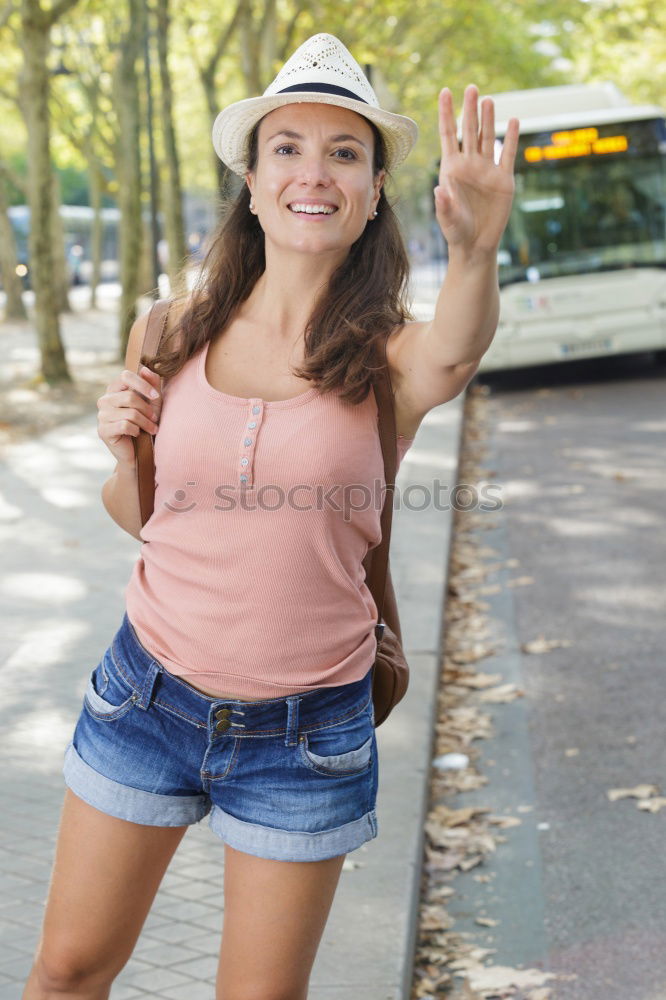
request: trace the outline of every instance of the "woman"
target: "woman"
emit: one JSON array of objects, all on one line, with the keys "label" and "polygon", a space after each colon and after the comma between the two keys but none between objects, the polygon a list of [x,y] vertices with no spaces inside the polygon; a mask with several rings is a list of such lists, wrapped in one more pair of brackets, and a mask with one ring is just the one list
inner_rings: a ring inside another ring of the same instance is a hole
[{"label": "woman", "polygon": [[[450,250],[449,270],[432,322],[409,322],[402,298],[407,272],[407,257],[383,184],[389,170],[407,156],[418,135],[413,121],[381,110],[363,71],[336,37],[319,33],[297,49],[262,97],[239,102],[220,112],[213,134],[216,151],[246,182],[213,241],[200,286],[186,301],[173,304],[169,340],[150,369],[124,370],[99,400],[99,434],[119,462],[103,491],[104,504],[117,523],[144,543],[127,588],[127,612],[111,645],[89,678],[84,705],[65,756],[65,798],[43,933],[23,1000],[62,995],[102,998],[130,956],[162,877],[188,825],[210,813],[210,826],[224,841],[224,921],[216,995],[218,1000],[303,998],[346,854],[377,835],[375,804],[378,770],[370,681],[376,608],[364,581],[360,560],[379,539],[380,504],[354,504],[348,491],[383,479],[371,377],[382,357],[383,342],[394,388],[400,458],[427,411],[463,391],[493,337],[498,311],[496,251],[511,205],[518,122],[512,121],[499,164],[495,165],[492,102],[484,102],[479,136],[475,87],[466,90],[462,153],[458,147],[450,92],[440,92],[441,169],[435,209]],[[132,437],[156,428],[156,512],[141,528]],[[141,317],[131,330],[128,358],[142,341],[146,318]]]}]

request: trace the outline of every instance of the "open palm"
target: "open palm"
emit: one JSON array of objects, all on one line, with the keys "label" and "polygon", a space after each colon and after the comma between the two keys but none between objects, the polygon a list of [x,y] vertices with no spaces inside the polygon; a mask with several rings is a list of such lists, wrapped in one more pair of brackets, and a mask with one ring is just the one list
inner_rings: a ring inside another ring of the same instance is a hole
[{"label": "open palm", "polygon": [[436,217],[451,252],[461,251],[466,255],[496,252],[510,213],[515,186],[513,172],[519,136],[519,122],[515,117],[509,120],[499,162],[495,163],[494,103],[490,97],[481,102],[481,127],[479,132],[478,109],[478,90],[473,84],[465,88],[462,124],[462,150],[459,146],[451,91],[445,87],[439,93],[439,128],[441,143],[441,157],[438,186],[434,190]]}]

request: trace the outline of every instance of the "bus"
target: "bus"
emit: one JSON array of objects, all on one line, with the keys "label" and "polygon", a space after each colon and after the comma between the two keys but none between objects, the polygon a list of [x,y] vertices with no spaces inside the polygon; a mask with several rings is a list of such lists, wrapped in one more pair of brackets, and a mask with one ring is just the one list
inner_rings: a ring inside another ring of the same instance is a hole
[{"label": "bus", "polygon": [[520,119],[520,137],[515,166],[515,199],[498,254],[501,307],[497,333],[479,366],[479,372],[516,368],[598,356],[653,351],[662,360],[666,346],[666,126],[663,108],[632,105],[612,82],[595,85],[573,85],[491,94],[495,105],[497,158],[510,117]]}]

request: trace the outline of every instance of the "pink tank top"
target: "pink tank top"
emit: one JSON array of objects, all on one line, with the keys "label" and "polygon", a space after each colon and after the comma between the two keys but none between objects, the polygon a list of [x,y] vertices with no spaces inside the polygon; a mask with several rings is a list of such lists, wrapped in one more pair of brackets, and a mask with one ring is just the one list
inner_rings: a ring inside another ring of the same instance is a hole
[{"label": "pink tank top", "polygon": [[[356,681],[370,669],[376,653],[376,606],[366,583],[362,561],[368,549],[381,541],[380,516],[385,483],[374,392],[361,404],[348,403],[335,394],[323,395],[314,387],[291,399],[275,401],[233,396],[212,388],[204,374],[208,343],[165,383],[159,429],[155,437],[156,491],[154,513],[141,530],[141,552],[125,590],[128,617],[143,645],[172,673],[209,690],[249,698],[268,698]],[[414,439],[398,438],[398,463]]]}]

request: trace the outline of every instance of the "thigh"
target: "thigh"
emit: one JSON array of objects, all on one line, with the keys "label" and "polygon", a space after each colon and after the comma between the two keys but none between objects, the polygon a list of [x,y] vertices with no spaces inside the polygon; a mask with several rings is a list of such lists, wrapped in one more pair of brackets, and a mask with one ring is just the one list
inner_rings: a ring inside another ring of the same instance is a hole
[{"label": "thigh", "polygon": [[288,1000],[305,1000],[310,974],[335,893],[345,855],[311,862],[276,861],[250,855],[225,845],[224,896],[224,923],[217,983],[216,1000]]},{"label": "thigh", "polygon": [[118,974],[129,958],[166,869],[188,826],[162,827],[141,825],[109,816],[80,799],[68,788],[65,793],[43,926],[37,957],[43,970],[64,981],[92,977],[104,981]]}]

